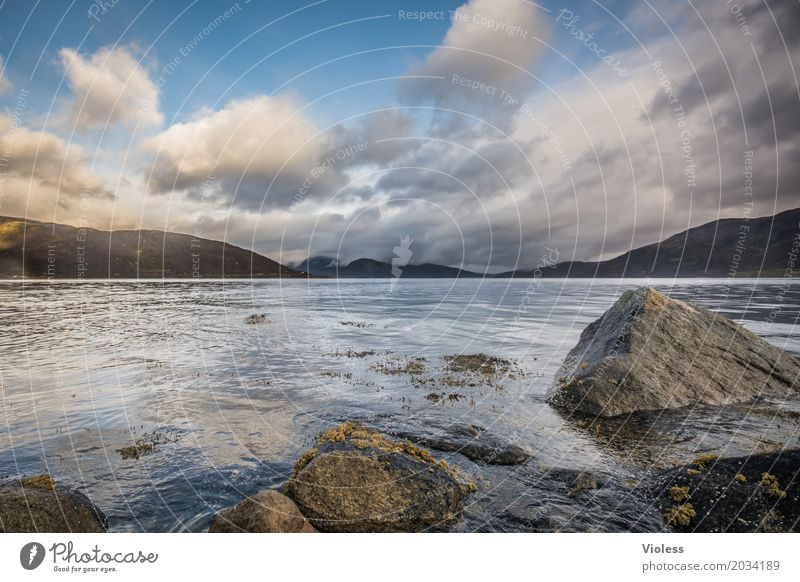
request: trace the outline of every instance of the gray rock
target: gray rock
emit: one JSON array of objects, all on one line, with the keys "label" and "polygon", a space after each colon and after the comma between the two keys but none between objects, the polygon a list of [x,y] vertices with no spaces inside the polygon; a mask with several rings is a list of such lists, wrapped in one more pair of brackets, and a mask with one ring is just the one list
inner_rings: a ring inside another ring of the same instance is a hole
[{"label": "gray rock", "polygon": [[476,462],[488,465],[516,465],[524,463],[530,458],[530,454],[522,448],[506,441],[483,428],[475,425],[467,426],[448,426],[442,433],[420,435],[403,433],[400,436],[420,445],[439,451],[459,453]]},{"label": "gray rock", "polygon": [[268,317],[264,314],[253,314],[245,318],[245,323],[253,325],[255,324],[268,323],[269,321]]},{"label": "gray rock", "polygon": [[438,461],[429,453],[406,442],[393,441],[357,423],[346,423],[321,435],[314,447],[303,455],[295,468],[295,473],[286,486],[287,493],[316,528],[323,531],[340,532],[412,532],[443,528],[461,513],[465,500],[474,486],[465,483],[442,461]]},{"label": "gray rock", "polygon": [[759,397],[785,397],[800,390],[800,362],[727,318],[684,302],[668,298],[653,288],[643,287],[625,293],[603,316],[589,325],[564,362],[548,395],[548,403],[566,411],[608,417],[639,411],[681,407],[697,404],[720,405],[753,401]]},{"label": "gray rock", "polygon": [[208,533],[312,533],[317,531],[302,514],[294,502],[280,492],[272,490],[266,490],[258,493],[246,499],[234,507],[220,512],[213,521]]},{"label": "gray rock", "polygon": [[106,531],[108,523],[104,514],[82,493],[65,488],[55,486],[48,475],[37,478],[19,481],[0,487],[0,532],[9,533],[100,533]]},{"label": "gray rock", "polygon": [[571,483],[568,493],[569,496],[576,496],[583,492],[598,489],[598,483],[596,478],[592,474],[585,472],[580,472]]}]

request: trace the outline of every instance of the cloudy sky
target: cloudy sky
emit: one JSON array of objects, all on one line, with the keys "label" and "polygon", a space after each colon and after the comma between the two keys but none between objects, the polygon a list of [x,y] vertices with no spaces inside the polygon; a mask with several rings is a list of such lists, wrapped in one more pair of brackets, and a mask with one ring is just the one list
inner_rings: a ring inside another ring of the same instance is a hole
[{"label": "cloudy sky", "polygon": [[102,228],[162,228],[226,241],[256,250],[284,263],[316,255],[389,260],[402,237],[411,236],[412,263],[433,262],[489,271],[535,267],[546,248],[557,249],[562,260],[607,258],[719,217],[763,216],[800,205],[800,87],[798,83],[800,5],[797,0],[692,2],[531,2],[526,0],[412,1],[299,0],[261,1],[7,0],[0,2],[0,214]]}]

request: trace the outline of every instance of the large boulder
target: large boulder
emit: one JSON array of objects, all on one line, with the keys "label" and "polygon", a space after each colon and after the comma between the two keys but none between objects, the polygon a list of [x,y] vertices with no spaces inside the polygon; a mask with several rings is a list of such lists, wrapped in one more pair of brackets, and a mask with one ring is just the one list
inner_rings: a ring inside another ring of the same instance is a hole
[{"label": "large boulder", "polygon": [[266,490],[258,493],[246,499],[234,507],[220,512],[215,518],[209,529],[209,533],[312,533],[317,531],[302,514],[294,502],[280,492],[272,490]]},{"label": "large boulder", "polygon": [[462,482],[456,472],[443,461],[438,461],[429,453],[407,442],[394,441],[358,423],[347,422],[321,435],[314,446],[301,457],[286,488],[287,493],[313,525],[322,531],[343,532],[371,532],[418,531],[442,529],[459,515],[469,493],[475,489],[475,485]]},{"label": "large boulder", "polygon": [[79,492],[56,486],[49,474],[31,478],[18,480],[0,487],[0,532],[10,533],[98,533],[106,531],[108,524],[106,517],[86,496]]},{"label": "large boulder", "polygon": [[665,520],[673,530],[683,532],[800,532],[800,450],[795,449],[774,453],[732,458],[719,458],[715,455],[702,455],[691,464],[670,469],[658,475],[655,480],[654,493]]},{"label": "large boulder", "polygon": [[759,397],[784,397],[797,392],[800,387],[800,365],[796,359],[725,317],[682,301],[671,299],[652,288],[644,287],[625,292],[605,314],[587,327],[561,367],[548,397],[551,404],[562,409],[606,417],[621,415],[637,411],[680,407],[698,404],[719,405],[752,401]]}]

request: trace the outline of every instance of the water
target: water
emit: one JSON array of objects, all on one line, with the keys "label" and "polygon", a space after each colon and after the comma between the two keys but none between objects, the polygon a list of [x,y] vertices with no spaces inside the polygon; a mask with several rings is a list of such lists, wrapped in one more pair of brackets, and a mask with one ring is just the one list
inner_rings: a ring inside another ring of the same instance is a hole
[{"label": "water", "polygon": [[[0,422],[0,479],[50,472],[58,483],[83,490],[107,513],[113,531],[203,531],[218,511],[259,490],[284,484],[296,459],[319,432],[345,419],[359,418],[385,431],[424,434],[447,425],[480,425],[534,453],[531,462],[517,467],[482,467],[455,453],[441,454],[480,486],[464,516],[452,529],[463,531],[572,530],[648,531],[662,528],[657,512],[635,487],[645,472],[687,461],[705,450],[732,455],[798,445],[800,403],[768,403],[722,410],[701,408],[641,418],[625,426],[589,431],[554,411],[543,402],[556,370],[587,324],[601,314],[624,290],[644,283],[636,280],[402,280],[393,288],[384,280],[256,281],[0,282],[0,378],[3,416]],[[795,327],[800,309],[800,286],[781,280],[706,281],[684,280],[657,286],[665,293],[717,310],[797,356],[800,349]],[[408,375],[386,375],[372,368],[376,363],[423,356],[435,375],[444,355],[480,352],[514,360],[524,372],[497,385],[457,388],[464,398],[432,403],[428,388],[413,385]],[[585,495],[569,497],[564,480],[576,470],[592,470],[606,486]],[[154,431],[164,442],[139,459],[124,459],[117,450]],[[253,313],[266,313],[271,322],[247,326],[243,319]],[[365,357],[347,357],[347,350],[377,352]]]}]

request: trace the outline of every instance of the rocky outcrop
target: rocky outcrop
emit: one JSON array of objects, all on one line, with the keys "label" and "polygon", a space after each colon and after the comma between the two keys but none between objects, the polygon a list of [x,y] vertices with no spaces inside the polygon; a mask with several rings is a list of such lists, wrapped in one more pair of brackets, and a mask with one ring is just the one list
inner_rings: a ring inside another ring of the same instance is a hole
[{"label": "rocky outcrop", "polygon": [[468,495],[476,486],[463,482],[453,469],[427,452],[407,442],[394,441],[358,423],[347,422],[322,434],[312,449],[306,451],[297,464],[293,475],[286,487],[286,492],[297,504],[300,510],[318,530],[337,532],[408,532],[441,529],[458,516]]},{"label": "rocky outcrop", "polygon": [[19,480],[0,487],[0,532],[9,533],[103,533],[109,526],[106,517],[87,497],[79,492],[56,486],[48,474],[31,478]]},{"label": "rocky outcrop", "polygon": [[456,452],[461,454],[474,462],[489,465],[516,465],[524,463],[530,458],[530,454],[522,448],[504,440],[483,428],[475,425],[466,426],[460,425],[454,425],[432,434],[401,434],[400,436],[413,442],[431,449],[447,452]]},{"label": "rocky outcrop", "polygon": [[215,518],[209,529],[209,533],[312,533],[317,531],[302,514],[294,502],[280,492],[272,490],[266,490],[258,493],[246,499],[234,507],[220,512]]},{"label": "rocky outcrop", "polygon": [[655,410],[701,404],[718,405],[752,401],[760,397],[784,397],[800,390],[800,362],[734,322],[720,315],[665,296],[654,289],[644,287],[626,292],[602,317],[587,326],[557,374],[555,383],[547,398],[551,404],[567,411],[607,417],[643,410]]},{"label": "rocky outcrop", "polygon": [[718,458],[714,455],[702,455],[691,464],[668,470],[657,477],[653,489],[665,520],[673,530],[683,532],[800,532],[800,450],[796,450],[734,458]]}]

